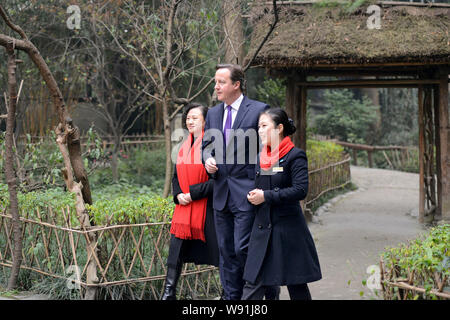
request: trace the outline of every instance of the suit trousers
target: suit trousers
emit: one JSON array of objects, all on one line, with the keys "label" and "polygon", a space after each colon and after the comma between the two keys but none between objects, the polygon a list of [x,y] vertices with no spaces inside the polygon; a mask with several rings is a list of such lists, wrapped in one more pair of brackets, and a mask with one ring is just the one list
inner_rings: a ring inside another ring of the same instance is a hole
[{"label": "suit trousers", "polygon": [[223,298],[226,300],[240,300],[241,298],[245,281],[243,279],[243,273],[246,260],[251,231],[255,216],[255,211],[240,211],[232,207],[228,206],[222,211],[215,210],[215,223],[220,256],[219,263],[219,272],[224,294]]}]

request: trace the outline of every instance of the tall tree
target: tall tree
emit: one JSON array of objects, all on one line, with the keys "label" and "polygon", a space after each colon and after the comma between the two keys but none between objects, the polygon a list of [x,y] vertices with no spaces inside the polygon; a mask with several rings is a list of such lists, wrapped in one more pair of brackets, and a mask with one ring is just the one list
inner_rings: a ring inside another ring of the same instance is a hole
[{"label": "tall tree", "polygon": [[14,45],[14,41],[11,41],[6,44],[6,49],[8,57],[8,86],[9,98],[6,129],[5,144],[6,153],[5,166],[5,172],[10,198],[10,213],[12,217],[12,223],[14,238],[14,247],[12,257],[13,261],[10,276],[8,282],[8,289],[11,290],[15,288],[17,284],[17,280],[19,273],[22,260],[22,229],[20,219],[17,192],[17,180],[14,168],[13,134],[14,132],[17,95],[16,64],[16,58]]},{"label": "tall tree", "polygon": [[[21,27],[12,22],[0,4],[0,16],[9,28],[20,35],[21,39],[19,39],[0,34],[0,46],[7,47],[12,43],[14,49],[26,52],[38,69],[48,88],[51,93],[52,99],[59,118],[60,122],[56,130],[57,138],[56,142],[62,154],[65,166],[62,171],[68,190],[75,193],[76,197],[76,205],[77,215],[83,228],[88,229],[91,227],[85,204],[92,203],[91,195],[88,178],[83,163],[81,156],[81,152],[79,130],[73,123],[67,111],[66,105],[58,85],[54,77],[47,64],[37,49],[27,36]],[[98,281],[96,273],[96,265],[93,259],[88,263],[87,272],[87,280],[88,284],[92,284]],[[95,299],[96,288],[89,286],[86,290],[85,299]],[[87,236],[92,240],[87,245],[89,253],[95,254],[93,246],[95,243],[95,234],[91,233]]]},{"label": "tall tree", "polygon": [[243,24],[242,15],[241,0],[231,0],[222,2],[223,20],[223,27],[225,38],[225,48],[224,61],[228,63],[242,64],[244,59],[245,54],[244,47],[244,28]]},{"label": "tall tree", "polygon": [[[223,53],[224,45],[226,38],[222,36],[222,22],[219,17],[220,5],[213,1],[191,0],[172,0],[150,1],[146,3],[129,0],[125,0],[119,9],[123,16],[123,20],[129,27],[117,29],[110,28],[107,21],[103,21],[103,25],[113,37],[115,42],[124,54],[128,56],[138,63],[142,69],[146,80],[154,91],[145,91],[146,95],[152,98],[162,105],[166,159],[166,170],[163,197],[168,195],[170,186],[172,169],[171,154],[172,150],[171,137],[171,122],[184,105],[198,98],[209,88],[213,81],[214,68]],[[266,36],[258,47],[254,54],[253,60],[273,30],[278,20],[276,1],[273,0],[274,23],[270,27]],[[245,69],[251,64],[251,58]]]},{"label": "tall tree", "polygon": [[182,106],[199,97],[210,85],[213,79],[207,75],[216,63],[219,56],[222,45],[219,35],[220,30],[217,4],[213,2],[204,3],[198,0],[185,1],[181,0],[152,1],[145,3],[130,0],[124,2],[123,6],[119,7],[122,17],[122,21],[128,26],[119,29],[111,28],[107,21],[100,20],[113,37],[115,42],[125,55],[129,57],[139,64],[145,76],[145,80],[150,84],[150,90],[143,90],[146,96],[150,97],[162,106],[163,123],[166,154],[166,171],[163,195],[167,196],[169,192],[172,169],[171,154],[172,150],[171,137],[172,130],[171,122]]}]

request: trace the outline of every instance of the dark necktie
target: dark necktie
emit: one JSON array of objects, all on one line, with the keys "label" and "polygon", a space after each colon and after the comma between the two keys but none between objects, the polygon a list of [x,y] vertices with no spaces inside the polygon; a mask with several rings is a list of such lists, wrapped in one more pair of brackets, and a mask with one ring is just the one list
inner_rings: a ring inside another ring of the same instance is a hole
[{"label": "dark necktie", "polygon": [[226,146],[228,144],[228,140],[229,138],[230,132],[232,125],[232,116],[231,107],[230,104],[227,108],[228,112],[227,111],[227,116],[224,129],[225,142]]}]

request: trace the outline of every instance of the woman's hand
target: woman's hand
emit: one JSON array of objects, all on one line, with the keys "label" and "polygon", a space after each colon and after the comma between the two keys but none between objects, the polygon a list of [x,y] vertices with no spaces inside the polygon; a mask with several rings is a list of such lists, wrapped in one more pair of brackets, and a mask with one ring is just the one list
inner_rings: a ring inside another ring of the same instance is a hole
[{"label": "woman's hand", "polygon": [[177,198],[180,205],[186,205],[193,201],[192,200],[190,196],[190,193],[187,194],[181,193],[177,195]]},{"label": "woman's hand", "polygon": [[254,205],[258,205],[264,202],[265,201],[264,196],[264,191],[260,189],[256,189],[252,190],[248,193],[247,198],[250,203]]},{"label": "woman's hand", "polygon": [[185,200],[189,203],[193,201],[191,197],[190,193],[183,194],[185,195]]}]

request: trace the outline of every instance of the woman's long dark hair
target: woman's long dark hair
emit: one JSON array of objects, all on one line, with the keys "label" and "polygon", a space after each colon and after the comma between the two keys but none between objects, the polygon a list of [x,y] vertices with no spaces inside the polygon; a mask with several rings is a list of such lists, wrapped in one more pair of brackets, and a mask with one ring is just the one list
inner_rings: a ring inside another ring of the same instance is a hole
[{"label": "woman's long dark hair", "polygon": [[284,129],[283,132],[283,137],[285,137],[291,135],[296,132],[296,128],[292,119],[288,117],[287,113],[282,109],[280,108],[273,108],[266,110],[261,113],[260,116],[263,114],[267,114],[274,122],[276,127],[280,124],[282,124]]}]

